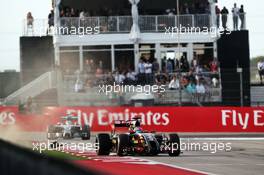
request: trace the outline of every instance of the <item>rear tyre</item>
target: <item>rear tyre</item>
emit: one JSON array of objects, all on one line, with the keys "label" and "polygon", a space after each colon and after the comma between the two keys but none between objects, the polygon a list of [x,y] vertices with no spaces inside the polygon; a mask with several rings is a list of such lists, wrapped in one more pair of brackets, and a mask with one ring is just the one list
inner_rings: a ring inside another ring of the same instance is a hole
[{"label": "rear tyre", "polygon": [[163,140],[163,136],[160,134],[156,134],[155,137],[158,143],[161,145]]},{"label": "rear tyre", "polygon": [[173,157],[178,156],[179,156],[181,152],[180,147],[180,139],[178,135],[179,134],[169,134],[169,140],[170,148],[169,153],[168,151],[169,156],[175,156]]},{"label": "rear tyre", "polygon": [[47,134],[47,139],[51,140],[55,140],[57,138],[55,137],[56,131],[56,127],[52,125],[50,125],[49,127],[48,125]]},{"label": "rear tyre", "polygon": [[118,156],[122,156],[127,155],[127,149],[129,146],[129,135],[125,134],[120,134],[118,137],[117,153]]},{"label": "rear tyre", "polygon": [[89,140],[90,138],[90,126],[88,125],[84,125],[81,132],[81,136],[82,140]]},{"label": "rear tyre", "polygon": [[96,152],[97,152],[97,155],[108,155],[110,154],[111,144],[110,135],[108,134],[98,134],[96,138],[96,143],[100,145],[97,146],[99,146]]}]

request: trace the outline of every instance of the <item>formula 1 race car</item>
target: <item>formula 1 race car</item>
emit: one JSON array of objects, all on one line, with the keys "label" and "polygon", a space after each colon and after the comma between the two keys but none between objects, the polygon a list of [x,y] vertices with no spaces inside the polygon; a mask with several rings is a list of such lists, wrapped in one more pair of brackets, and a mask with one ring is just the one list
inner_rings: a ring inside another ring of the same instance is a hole
[{"label": "formula 1 race car", "polygon": [[[118,156],[133,155],[152,155],[154,156],[160,153],[167,153],[171,156],[179,156],[181,152],[180,147],[180,140],[178,134],[167,134],[169,135],[161,134],[156,134],[155,132],[143,131],[140,125],[140,118],[135,118],[134,120],[126,121],[115,121],[113,126],[113,130],[111,134],[101,133],[96,136],[96,143],[99,144],[99,148],[97,150],[97,155],[108,155],[112,152],[117,154]],[[125,128],[129,130],[124,133],[117,134],[116,130],[121,128]]]},{"label": "formula 1 race car", "polygon": [[47,133],[47,138],[51,140],[54,140],[60,138],[66,139],[70,139],[78,137],[81,137],[83,141],[84,140],[89,140],[90,138],[90,126],[88,125],[83,125],[83,126],[76,124],[78,119],[78,117],[76,117],[68,115],[68,116],[61,117],[61,122],[55,125],[52,125],[48,126]]}]

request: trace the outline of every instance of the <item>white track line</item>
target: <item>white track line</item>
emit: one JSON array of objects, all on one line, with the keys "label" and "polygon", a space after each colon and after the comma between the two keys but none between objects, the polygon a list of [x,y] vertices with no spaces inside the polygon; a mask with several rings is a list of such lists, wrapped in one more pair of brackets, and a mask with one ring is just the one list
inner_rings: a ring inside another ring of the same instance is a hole
[{"label": "white track line", "polygon": [[216,174],[203,171],[192,169],[179,166],[175,165],[173,165],[165,163],[160,162],[147,159],[146,159],[135,157],[125,156],[130,158],[133,159],[140,159],[144,161],[152,162],[153,163],[162,165],[178,169],[180,169],[193,172],[202,174],[215,175],[216,175]]},{"label": "white track line", "polygon": [[187,140],[191,140],[200,141],[198,140],[205,141],[203,140],[212,141],[264,141],[264,137],[240,137],[242,138],[238,137],[218,137],[220,138],[206,137],[201,138],[199,137],[192,137],[190,138],[182,138],[180,139],[184,141]]}]

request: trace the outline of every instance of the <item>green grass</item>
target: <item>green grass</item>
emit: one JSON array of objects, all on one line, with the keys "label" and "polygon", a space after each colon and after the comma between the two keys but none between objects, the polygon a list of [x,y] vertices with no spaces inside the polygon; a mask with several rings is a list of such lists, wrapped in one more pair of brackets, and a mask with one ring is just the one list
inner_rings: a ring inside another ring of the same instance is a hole
[{"label": "green grass", "polygon": [[46,150],[41,153],[47,156],[59,159],[68,160],[88,160],[85,158],[81,157],[65,153],[57,151]]}]

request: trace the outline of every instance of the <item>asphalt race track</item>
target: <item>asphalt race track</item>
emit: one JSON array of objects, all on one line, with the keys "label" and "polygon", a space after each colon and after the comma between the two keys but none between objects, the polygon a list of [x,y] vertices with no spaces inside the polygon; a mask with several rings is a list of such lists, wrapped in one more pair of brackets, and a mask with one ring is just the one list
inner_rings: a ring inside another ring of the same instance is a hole
[{"label": "asphalt race track", "polygon": [[[225,151],[227,150],[215,151],[214,149],[210,150],[187,150],[182,153],[180,157],[170,157],[166,154],[161,154],[155,157],[145,156],[133,156],[119,157],[113,154],[109,156],[97,156],[94,152],[90,151],[82,154],[76,153],[75,154],[85,157],[90,160],[95,160],[95,163],[82,161],[77,163],[83,167],[92,165],[100,169],[104,169],[115,174],[121,173],[130,175],[132,171],[127,171],[132,167],[127,167],[128,164],[134,166],[140,173],[142,169],[152,169],[155,167],[153,172],[148,172],[146,173],[163,174],[166,172],[174,174],[219,174],[232,175],[236,174],[245,175],[251,174],[252,175],[263,174],[264,170],[264,138],[258,137],[242,138],[221,138],[182,138],[182,143],[193,143],[206,145],[215,144],[229,144],[232,150]],[[118,172],[112,171],[113,169],[107,167],[119,167]],[[76,139],[67,142],[82,142]],[[94,137],[93,139],[88,142],[94,142]],[[160,165],[160,169],[156,168]],[[123,172],[121,167],[124,167]],[[182,173],[177,171],[182,170]],[[145,165],[145,166],[140,168],[139,167]],[[103,164],[101,166],[99,162]]]},{"label": "asphalt race track", "polygon": [[[228,137],[225,135],[218,135],[190,137],[185,135],[181,137],[181,143],[191,144],[192,143],[203,145],[217,144],[228,145],[231,150],[219,150],[215,151],[214,149],[208,150],[201,149],[193,150],[183,150],[182,154],[178,157],[170,157],[166,154],[160,154],[154,157],[146,156],[130,156],[120,157],[113,154],[109,156],[97,156],[94,150],[81,153],[77,151],[67,150],[65,152],[87,158],[87,160],[81,160],[73,163],[76,163],[83,167],[87,166],[113,174],[120,175],[118,174],[130,175],[138,173],[138,174],[143,173],[142,169],[147,170],[151,170],[144,173],[155,175],[167,173],[168,174],[217,174],[232,175],[236,174],[243,175],[256,175],[263,174],[264,170],[264,139],[263,135],[249,135],[233,136]],[[34,141],[47,142],[45,138],[45,134],[32,134],[31,136],[23,139]],[[80,139],[66,140],[59,140],[59,141],[67,144],[72,143],[94,143],[94,137],[89,140],[84,142]],[[128,171],[132,168],[135,171]]]}]

